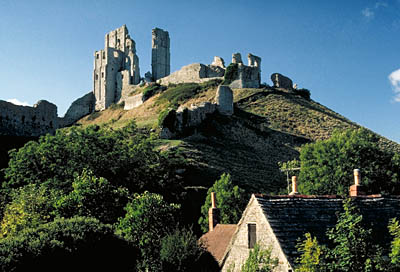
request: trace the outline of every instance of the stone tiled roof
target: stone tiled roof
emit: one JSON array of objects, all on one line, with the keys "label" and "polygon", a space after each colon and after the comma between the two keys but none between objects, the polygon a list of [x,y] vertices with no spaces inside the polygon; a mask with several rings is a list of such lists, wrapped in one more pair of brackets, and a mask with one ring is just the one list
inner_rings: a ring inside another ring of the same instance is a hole
[{"label": "stone tiled roof", "polygon": [[[326,232],[328,228],[333,228],[337,221],[337,215],[343,211],[342,203],[344,199],[337,196],[312,196],[304,195],[282,196],[269,196],[256,194],[255,197],[260,205],[274,233],[290,263],[294,265],[296,258],[299,257],[296,248],[299,238],[304,241],[304,234],[309,232],[316,237],[321,244],[327,244]],[[394,196],[383,197],[380,195],[373,195],[353,198],[363,217],[363,221],[368,228],[372,228],[375,236],[374,239],[378,243],[388,244],[391,238],[388,232],[387,226],[390,219],[395,217],[400,218],[400,197]]]},{"label": "stone tiled roof", "polygon": [[237,226],[236,224],[217,224],[213,231],[209,231],[200,238],[200,241],[203,242],[209,252],[213,255],[215,259],[219,262],[223,259],[225,252],[232,238],[232,237],[236,230]]}]

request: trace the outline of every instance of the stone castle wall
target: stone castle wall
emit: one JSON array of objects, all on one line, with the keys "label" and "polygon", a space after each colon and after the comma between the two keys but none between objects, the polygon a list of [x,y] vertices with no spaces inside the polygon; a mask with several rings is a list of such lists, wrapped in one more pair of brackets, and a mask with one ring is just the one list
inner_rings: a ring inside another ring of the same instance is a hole
[{"label": "stone castle wall", "polygon": [[185,83],[200,83],[216,78],[223,78],[225,71],[225,69],[219,66],[211,65],[206,65],[199,63],[194,63],[183,67],[179,70],[166,77],[159,79],[157,82],[163,85]]},{"label": "stone castle wall", "polygon": [[56,129],[59,128],[59,121],[57,115],[57,106],[45,100],[38,101],[33,107],[15,105],[15,104],[0,100],[0,135],[30,136],[40,136],[49,133],[54,134]]}]

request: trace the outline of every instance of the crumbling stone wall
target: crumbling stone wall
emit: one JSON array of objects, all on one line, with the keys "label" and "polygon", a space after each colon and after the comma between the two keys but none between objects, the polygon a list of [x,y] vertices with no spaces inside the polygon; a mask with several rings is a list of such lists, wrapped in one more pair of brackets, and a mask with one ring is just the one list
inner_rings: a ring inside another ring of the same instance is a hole
[{"label": "crumbling stone wall", "polygon": [[152,29],[152,72],[153,80],[155,81],[161,78],[168,76],[170,73],[170,40],[168,32],[158,28]]},{"label": "crumbling stone wall", "polygon": [[218,78],[222,78],[225,73],[225,69],[219,66],[211,65],[206,65],[199,63],[194,63],[183,67],[179,70],[166,77],[159,79],[157,82],[163,85],[185,83],[201,83],[213,79]]},{"label": "crumbling stone wall", "polygon": [[62,127],[70,125],[74,123],[83,117],[93,112],[94,110],[95,102],[95,98],[93,92],[91,92],[74,101],[68,109],[66,113],[63,118],[60,118],[59,123],[60,123],[60,127]]},{"label": "crumbling stone wall", "polygon": [[144,103],[143,97],[143,93],[135,95],[134,96],[126,97],[124,101],[125,101],[124,110],[130,110],[139,106]]},{"label": "crumbling stone wall", "polygon": [[232,56],[232,63],[237,65],[237,79],[231,79],[229,87],[234,88],[259,88],[261,83],[261,58],[257,56],[251,55],[253,54],[248,54],[248,66],[244,65],[242,61],[241,53],[234,53]]},{"label": "crumbling stone wall", "polygon": [[124,85],[133,84],[138,84],[140,81],[139,58],[136,54],[136,44],[129,36],[127,27],[124,24],[122,27],[108,33],[105,37],[105,50],[95,51],[94,58],[93,85],[93,92],[96,100],[95,107],[96,110],[103,110],[110,106],[111,104],[119,101],[121,97],[122,89]]},{"label": "crumbling stone wall", "polygon": [[233,94],[229,86],[219,86],[215,98],[215,103],[208,102],[204,102],[198,105],[193,105],[189,108],[185,107],[181,107],[177,110],[171,110],[164,119],[161,125],[161,132],[160,137],[166,139],[174,138],[185,135],[192,134],[198,126],[212,114],[217,111],[222,114],[228,116],[233,114]]},{"label": "crumbling stone wall", "polygon": [[273,86],[277,88],[282,88],[290,90],[294,89],[293,88],[293,83],[291,79],[278,73],[274,73],[271,75],[271,79],[273,83]]},{"label": "crumbling stone wall", "polygon": [[15,104],[0,100],[0,135],[27,136],[40,136],[49,133],[54,134],[56,129],[59,128],[57,113],[57,106],[45,100],[40,100],[32,107],[15,105]]}]

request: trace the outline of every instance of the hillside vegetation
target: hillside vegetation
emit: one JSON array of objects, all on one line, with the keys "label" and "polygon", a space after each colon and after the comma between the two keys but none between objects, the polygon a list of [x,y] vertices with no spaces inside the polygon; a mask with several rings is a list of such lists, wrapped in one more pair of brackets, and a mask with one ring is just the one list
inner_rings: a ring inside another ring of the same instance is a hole
[{"label": "hillside vegetation", "polygon": [[[299,149],[303,144],[329,138],[335,130],[343,130],[360,126],[330,109],[299,93],[268,87],[257,89],[234,89],[234,102],[235,112],[233,116],[228,117],[215,114],[206,120],[197,130],[196,134],[177,140],[160,140],[160,149],[179,149],[189,162],[189,167],[185,173],[188,182],[187,186],[207,188],[224,172],[231,174],[234,181],[249,192],[278,193],[285,193],[286,181],[285,176],[279,171],[278,162],[291,160],[299,157]],[[145,127],[158,131],[158,116],[165,109],[191,105],[206,101],[213,102],[219,81],[202,84],[182,84],[170,86],[157,93],[140,106],[129,111],[125,111],[117,105],[101,112],[97,112],[80,120],[78,124],[83,125],[109,123],[116,128],[124,126],[130,119],[135,119],[139,127]],[[400,151],[400,145],[380,136],[380,145],[384,150]]]}]

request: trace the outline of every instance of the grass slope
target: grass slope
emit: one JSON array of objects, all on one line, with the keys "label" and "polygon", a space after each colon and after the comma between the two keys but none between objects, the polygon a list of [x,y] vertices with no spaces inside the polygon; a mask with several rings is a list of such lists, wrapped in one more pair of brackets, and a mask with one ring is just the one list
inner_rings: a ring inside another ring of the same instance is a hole
[{"label": "grass slope", "polygon": [[[329,138],[335,129],[341,130],[360,126],[337,113],[314,101],[286,91],[272,88],[261,89],[234,89],[235,114],[229,118],[215,114],[206,120],[198,130],[196,134],[178,141],[163,141],[159,148],[178,148],[185,156],[189,162],[190,166],[186,173],[187,186],[193,188],[208,188],[223,172],[229,172],[235,181],[250,192],[277,193],[285,193],[286,180],[278,168],[277,162],[290,160],[298,157],[300,146],[306,143]],[[157,130],[157,122],[158,114],[168,107],[188,106],[202,102],[214,100],[217,85],[213,83],[206,84],[187,84],[172,86],[152,97],[139,107],[128,111],[115,107],[82,119],[79,124],[83,125],[104,123],[112,121],[112,126],[121,127],[131,119],[135,119],[139,126],[145,126]],[[400,145],[381,137],[382,148],[400,152]]]}]

